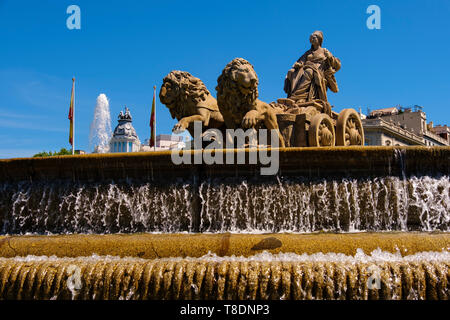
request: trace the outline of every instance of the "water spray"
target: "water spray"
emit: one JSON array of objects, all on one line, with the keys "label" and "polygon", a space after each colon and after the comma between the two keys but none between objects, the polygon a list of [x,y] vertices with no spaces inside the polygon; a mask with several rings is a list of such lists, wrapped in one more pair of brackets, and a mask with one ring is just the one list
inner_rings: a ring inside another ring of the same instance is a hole
[{"label": "water spray", "polygon": [[89,144],[91,149],[94,145],[94,153],[105,153],[109,152],[109,141],[112,134],[111,123],[111,119],[109,105],[109,101],[106,95],[102,93],[97,97],[95,110],[94,111],[94,116],[90,126]]}]

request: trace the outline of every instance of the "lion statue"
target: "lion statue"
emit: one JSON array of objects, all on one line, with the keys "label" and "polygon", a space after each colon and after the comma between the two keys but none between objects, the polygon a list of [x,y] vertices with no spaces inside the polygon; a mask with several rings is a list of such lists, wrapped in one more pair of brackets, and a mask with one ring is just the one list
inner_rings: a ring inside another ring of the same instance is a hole
[{"label": "lion statue", "polygon": [[284,141],[279,131],[276,115],[277,112],[283,110],[278,110],[272,106],[258,99],[258,78],[253,67],[247,60],[241,58],[237,58],[229,62],[218,79],[217,92],[217,100],[221,114],[222,114],[227,128],[234,129],[241,128],[260,128],[264,125],[268,130],[273,129],[277,130],[279,141],[279,146],[284,147]]},{"label": "lion statue", "polygon": [[161,101],[170,111],[172,118],[176,118],[178,122],[173,128],[172,132],[179,133],[187,129],[192,136],[194,136],[193,127],[194,121],[202,121],[204,131],[210,128],[214,128],[224,130],[224,120],[219,110],[216,99],[212,96],[204,84],[200,79],[193,76],[189,73],[184,71],[171,71],[163,80],[159,95]]}]

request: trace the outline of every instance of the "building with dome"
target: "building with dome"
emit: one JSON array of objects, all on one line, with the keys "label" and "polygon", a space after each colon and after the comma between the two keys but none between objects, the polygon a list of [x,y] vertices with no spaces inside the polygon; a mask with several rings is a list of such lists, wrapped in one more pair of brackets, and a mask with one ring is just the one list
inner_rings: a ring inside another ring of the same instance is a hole
[{"label": "building with dome", "polygon": [[115,129],[112,137],[109,144],[110,146],[110,152],[114,153],[123,152],[136,152],[140,151],[141,145],[140,141],[134,128],[132,125],[132,118],[129,109],[125,107],[125,114],[122,110],[118,117],[118,124]]}]

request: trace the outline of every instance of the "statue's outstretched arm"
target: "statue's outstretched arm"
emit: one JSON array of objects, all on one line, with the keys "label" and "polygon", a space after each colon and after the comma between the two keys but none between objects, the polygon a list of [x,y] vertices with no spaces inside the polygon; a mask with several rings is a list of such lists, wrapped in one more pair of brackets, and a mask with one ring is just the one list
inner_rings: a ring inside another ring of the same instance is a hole
[{"label": "statue's outstretched arm", "polygon": [[332,55],[330,51],[324,48],[324,52],[325,56],[326,57],[329,64],[335,71],[337,71],[341,68],[341,64],[340,60]]}]

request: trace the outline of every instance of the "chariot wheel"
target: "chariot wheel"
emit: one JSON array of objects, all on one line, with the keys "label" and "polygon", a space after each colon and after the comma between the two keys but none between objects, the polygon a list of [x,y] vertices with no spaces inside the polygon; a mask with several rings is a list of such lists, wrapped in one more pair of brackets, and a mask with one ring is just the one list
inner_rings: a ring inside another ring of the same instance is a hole
[{"label": "chariot wheel", "polygon": [[327,114],[322,113],[314,116],[313,117],[310,123],[310,126],[308,134],[309,146],[313,147],[328,146],[335,146],[335,133],[333,121]]},{"label": "chariot wheel", "polygon": [[337,121],[336,130],[336,146],[364,146],[364,132],[361,120],[359,114],[353,109],[344,109],[339,113]]}]

